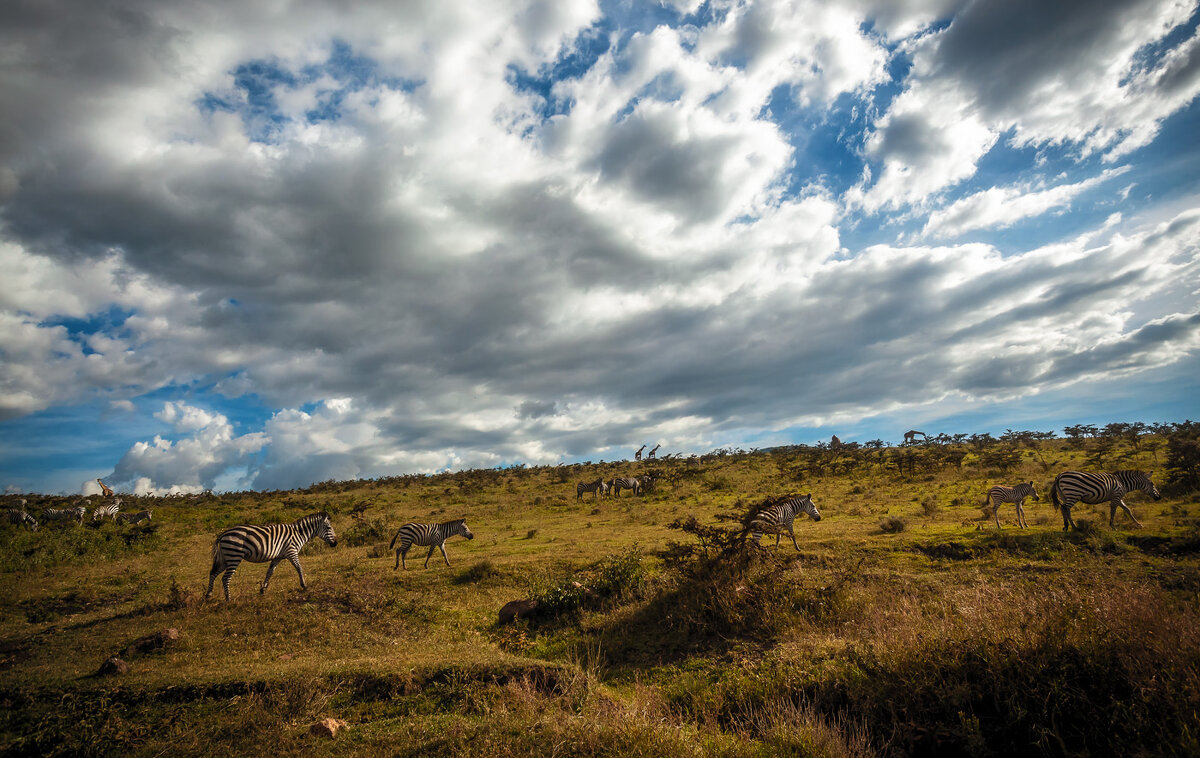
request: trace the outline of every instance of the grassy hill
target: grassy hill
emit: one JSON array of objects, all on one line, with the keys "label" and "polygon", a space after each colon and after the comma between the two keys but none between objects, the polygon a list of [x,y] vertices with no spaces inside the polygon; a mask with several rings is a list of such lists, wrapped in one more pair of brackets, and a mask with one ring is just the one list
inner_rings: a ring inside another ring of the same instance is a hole
[{"label": "grassy hill", "polygon": [[[34,534],[6,524],[0,558],[0,750],[7,754],[126,754],[549,755],[1198,754],[1200,748],[1200,500],[1187,485],[1162,486],[1167,439],[1147,436],[1130,440],[944,439],[923,445],[723,451],[696,458],[476,471],[321,484],[305,490],[166,499],[124,497],[123,510],[154,509],[149,525],[47,525]],[[341,543],[334,549],[312,541],[300,557],[310,589],[301,591],[291,566],[281,563],[265,596],[257,592],[266,566],[244,563],[231,583],[232,602],[202,599],[215,535],[232,524],[289,521],[322,509],[331,514]],[[1164,499],[1128,496],[1142,529],[1120,514],[1110,530],[1107,506],[1076,506],[1080,530],[1066,533],[1048,498],[1049,484],[1061,469],[1153,468]],[[800,551],[766,536],[761,547],[738,539],[739,517],[766,498],[787,492],[811,493],[824,518],[795,522]],[[477,539],[447,542],[452,567],[414,547],[402,572],[387,544],[401,523],[465,518]],[[981,507],[988,486],[1033,479],[1043,500],[1025,503],[1030,529],[1017,529],[1012,505],[1000,507],[1001,530]],[[653,471],[662,477],[646,495],[576,500],[576,482]],[[127,674],[97,677],[101,663],[139,638],[171,627],[180,640],[162,651],[126,652]],[[500,626],[496,612],[509,600],[539,598],[543,614]],[[308,726],[328,716],[350,723],[334,740],[309,735]],[[27,496],[31,514],[74,499]]]}]

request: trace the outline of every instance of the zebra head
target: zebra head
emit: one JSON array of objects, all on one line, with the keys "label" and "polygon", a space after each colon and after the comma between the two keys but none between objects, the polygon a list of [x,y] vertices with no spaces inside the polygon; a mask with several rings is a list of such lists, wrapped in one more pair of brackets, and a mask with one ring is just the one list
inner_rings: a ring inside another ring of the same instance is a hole
[{"label": "zebra head", "polygon": [[821,521],[821,515],[812,500],[811,493],[802,497],[797,500],[800,512],[806,513],[815,521]]},{"label": "zebra head", "polygon": [[317,536],[326,542],[331,547],[337,547],[337,538],[332,525],[330,517],[327,513],[322,512],[316,515],[319,520]]},{"label": "zebra head", "polygon": [[466,524],[464,519],[460,519],[453,522],[454,533],[458,534],[470,540],[474,540],[474,536]]},{"label": "zebra head", "polygon": [[1033,500],[1038,501],[1041,499],[1036,489],[1034,482],[1032,480],[1028,482],[1028,486],[1030,494]]},{"label": "zebra head", "polygon": [[1118,480],[1127,493],[1139,490],[1147,494],[1155,500],[1160,500],[1162,496],[1153,483],[1150,474],[1142,471],[1134,470],[1120,470],[1112,473]]}]

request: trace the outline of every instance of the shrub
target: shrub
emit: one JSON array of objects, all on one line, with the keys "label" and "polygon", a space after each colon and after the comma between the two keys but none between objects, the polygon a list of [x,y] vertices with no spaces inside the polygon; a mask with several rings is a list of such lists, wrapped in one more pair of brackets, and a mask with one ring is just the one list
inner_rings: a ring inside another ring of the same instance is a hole
[{"label": "shrub", "polygon": [[907,525],[905,519],[895,516],[890,516],[882,519],[879,525],[881,530],[885,533],[898,533],[904,531]]}]

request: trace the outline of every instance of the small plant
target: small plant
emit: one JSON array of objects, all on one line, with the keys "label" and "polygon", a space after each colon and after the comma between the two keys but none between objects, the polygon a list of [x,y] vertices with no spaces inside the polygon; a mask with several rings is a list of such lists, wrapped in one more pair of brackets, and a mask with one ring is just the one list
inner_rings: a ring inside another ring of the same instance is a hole
[{"label": "small plant", "polygon": [[903,518],[896,516],[889,516],[882,519],[879,525],[881,530],[885,533],[898,533],[904,531],[907,525]]}]

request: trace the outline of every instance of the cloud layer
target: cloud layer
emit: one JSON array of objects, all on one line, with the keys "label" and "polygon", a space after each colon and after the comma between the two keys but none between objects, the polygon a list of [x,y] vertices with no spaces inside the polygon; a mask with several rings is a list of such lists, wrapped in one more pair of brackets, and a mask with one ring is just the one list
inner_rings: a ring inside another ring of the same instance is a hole
[{"label": "cloud layer", "polygon": [[[1127,174],[1152,182],[1137,153],[1200,94],[1195,4],[1148,0],[1139,4],[771,3],[663,7],[642,16],[591,2],[361,4],[338,13],[315,4],[22,4],[0,12],[0,44],[17,53],[0,73],[0,99],[25,104],[0,129],[0,342],[0,421],[89,401],[152,415],[162,434],[115,451],[113,478],[155,490],[207,488],[219,482],[273,489],[333,478],[614,455],[643,437],[682,450],[943,399],[984,403],[1168,365],[1198,350],[1196,198],[1112,215]],[[246,428],[215,409],[250,398],[270,409],[267,421]],[[1014,246],[971,235],[1034,221],[1049,228]],[[896,230],[887,243],[847,247],[847,232],[869,225]],[[1056,233],[1048,220],[1108,204],[1101,218]]]}]

